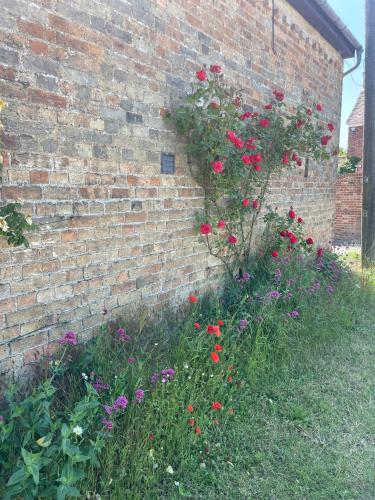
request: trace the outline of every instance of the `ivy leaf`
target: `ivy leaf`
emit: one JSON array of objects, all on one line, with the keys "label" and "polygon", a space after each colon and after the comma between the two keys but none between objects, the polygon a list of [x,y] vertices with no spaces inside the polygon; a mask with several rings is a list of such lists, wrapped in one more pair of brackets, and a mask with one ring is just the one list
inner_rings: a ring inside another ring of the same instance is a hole
[{"label": "ivy leaf", "polygon": [[9,479],[7,483],[7,486],[12,486],[19,483],[24,481],[25,480],[29,477],[29,474],[24,465],[22,467],[13,473]]}]

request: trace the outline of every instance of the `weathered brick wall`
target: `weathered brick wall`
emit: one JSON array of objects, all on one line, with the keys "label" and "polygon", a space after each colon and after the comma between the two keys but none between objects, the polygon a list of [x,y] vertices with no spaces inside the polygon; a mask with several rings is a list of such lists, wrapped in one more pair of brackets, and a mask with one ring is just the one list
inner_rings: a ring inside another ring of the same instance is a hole
[{"label": "weathered brick wall", "polygon": [[362,158],[363,154],[363,126],[358,127],[349,127],[348,132],[348,152],[347,150],[348,157],[353,156],[357,157]]},{"label": "weathered brick wall", "polygon": [[353,241],[358,242],[361,240],[362,203],[362,183],[363,177],[361,172],[339,175],[336,184],[336,210],[334,236],[335,242],[349,242]]},{"label": "weathered brick wall", "polygon": [[[21,198],[39,226],[39,231],[30,236],[31,248],[27,250],[10,248],[0,242],[0,350],[1,370],[16,369],[48,349],[48,345],[69,328],[89,336],[103,319],[103,310],[113,317],[126,310],[126,304],[140,302],[155,306],[187,296],[189,291],[205,287],[210,279],[214,262],[208,257],[205,246],[193,234],[194,213],[202,204],[202,191],[192,182],[183,152],[183,146],[162,120],[162,109],[176,105],[189,89],[192,75],[204,63],[219,63],[236,86],[244,89],[245,102],[257,108],[264,99],[269,99],[273,88],[284,89],[289,105],[302,100],[305,92],[324,105],[323,119],[337,124],[340,112],[342,60],[339,54],[299,15],[283,0],[276,1],[275,52],[271,49],[271,2],[267,0],[169,0],[74,0],[1,0],[0,33],[0,94],[9,104],[3,115],[5,155],[4,186],[1,191],[2,201]],[[334,209],[335,165],[311,165],[306,178],[303,171],[293,172],[274,182],[273,200],[284,210],[292,203],[305,218],[307,228],[322,244],[331,238]],[[160,171],[160,152],[176,153],[176,173],[163,176]]]}]

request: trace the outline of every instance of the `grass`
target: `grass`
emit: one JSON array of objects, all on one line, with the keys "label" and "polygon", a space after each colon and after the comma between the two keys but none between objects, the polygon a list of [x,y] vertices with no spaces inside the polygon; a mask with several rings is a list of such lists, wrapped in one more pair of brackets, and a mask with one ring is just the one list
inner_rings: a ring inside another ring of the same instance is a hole
[{"label": "grass", "polygon": [[[375,371],[372,361],[375,349],[373,341],[374,327],[372,316],[374,310],[373,275],[367,273],[361,280],[345,274],[338,280],[338,267],[327,254],[323,269],[317,269],[315,261],[305,261],[297,256],[284,265],[280,260],[269,268],[260,267],[257,277],[245,285],[228,287],[221,297],[212,292],[157,322],[141,313],[120,323],[133,338],[131,342],[118,342],[116,330],[119,325],[106,325],[100,334],[85,346],[75,346],[68,350],[70,361],[55,377],[56,394],[51,405],[51,419],[68,418],[77,403],[87,394],[81,372],[89,373],[92,380],[99,378],[110,385],[110,390],[101,392],[93,415],[84,414],[79,422],[84,428],[83,440],[86,444],[97,435],[105,440],[98,468],[76,462],[62,450],[56,457],[62,464],[71,463],[81,478],[73,483],[84,497],[120,500],[198,498],[271,499],[369,499],[375,497],[375,479],[373,474],[375,417],[373,396]],[[130,401],[126,410],[110,416],[114,423],[112,431],[101,431],[102,405],[111,403],[121,394],[126,394]],[[171,367],[176,373],[173,381],[149,383],[150,374]],[[46,467],[41,469],[41,484],[50,486],[59,481]],[[219,338],[206,333],[207,323],[216,324],[223,319],[222,334]],[[141,387],[146,390],[145,400],[140,405],[134,402],[134,390]],[[218,342],[222,347],[219,363],[213,363],[210,354]],[[14,439],[13,460],[17,460],[20,430]],[[239,319],[250,322],[243,332],[239,330]],[[281,292],[280,298],[270,298],[270,292],[276,288]],[[275,280],[277,264],[282,266],[282,278]],[[32,440],[27,446],[30,451],[40,452]],[[299,317],[291,319],[288,313],[298,309]],[[210,408],[214,401],[223,405],[219,410]],[[137,362],[129,363],[128,357],[135,357]],[[193,405],[193,413],[186,410],[189,404]],[[193,325],[197,321],[202,325],[197,330]]]},{"label": "grass", "polygon": [[193,498],[284,499],[371,499],[375,497],[375,367],[374,363],[375,347],[374,300],[342,305],[339,315],[326,324],[313,323],[307,336],[289,336],[282,349],[275,349],[269,359],[267,367],[242,396],[238,411],[223,435],[219,450],[222,460],[218,463],[213,462],[211,471],[204,482],[199,476],[192,482]]}]

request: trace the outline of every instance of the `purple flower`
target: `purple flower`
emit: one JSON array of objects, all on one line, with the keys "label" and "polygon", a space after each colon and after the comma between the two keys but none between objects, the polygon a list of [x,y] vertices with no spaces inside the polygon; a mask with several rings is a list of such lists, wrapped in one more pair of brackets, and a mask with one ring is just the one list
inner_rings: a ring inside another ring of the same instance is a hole
[{"label": "purple flower", "polygon": [[334,287],[330,285],[329,284],[326,288],[326,291],[329,296],[333,296],[332,295],[334,291]]},{"label": "purple flower", "polygon": [[76,333],[72,331],[69,331],[65,333],[64,336],[59,339],[58,342],[63,345],[69,344],[72,345],[76,345],[78,341],[77,340],[77,335]]},{"label": "purple flower", "polygon": [[119,328],[117,331],[117,333],[120,341],[121,340],[123,342],[130,342],[131,338],[130,336],[126,334],[126,332],[124,328]]},{"label": "purple flower", "polygon": [[113,409],[116,411],[120,409],[124,409],[127,407],[128,403],[128,399],[123,395],[120,395],[115,401],[113,405]]},{"label": "purple flower", "polygon": [[281,294],[276,290],[272,290],[274,291],[270,291],[267,295],[267,298],[276,299],[278,299],[279,298]]},{"label": "purple flower", "polygon": [[92,382],[92,385],[97,392],[99,392],[102,390],[108,390],[109,388],[109,384],[107,384],[103,383],[100,379],[98,379],[94,382]]},{"label": "purple flower", "polygon": [[240,319],[242,320],[239,320],[238,326],[238,330],[241,331],[245,330],[248,326],[249,323],[248,320],[244,319]]},{"label": "purple flower", "polygon": [[168,379],[173,380],[174,374],[175,376],[175,371],[173,369],[169,368],[170,369],[165,369],[160,371],[160,375],[167,378]]},{"label": "purple flower", "polygon": [[245,271],[237,278],[237,281],[240,283],[247,282],[249,281],[251,277],[249,273]]},{"label": "purple flower", "polygon": [[113,412],[114,408],[112,406],[108,405],[103,405],[103,407],[104,411],[108,414],[111,414]]},{"label": "purple flower", "polygon": [[141,389],[137,389],[135,392],[135,398],[138,403],[141,403],[143,401],[145,394],[145,392]]},{"label": "purple flower", "polygon": [[102,420],[103,425],[109,430],[111,430],[113,427],[113,422],[110,420],[108,420],[104,418]]},{"label": "purple flower", "polygon": [[128,363],[130,364],[135,363],[136,359],[133,357],[129,357],[128,359]]},{"label": "purple flower", "polygon": [[299,317],[299,312],[296,310],[294,310],[290,312],[289,311],[288,316],[292,318],[296,318]]},{"label": "purple flower", "polygon": [[159,373],[155,373],[151,375],[150,380],[151,384],[155,385],[158,380],[159,378]]},{"label": "purple flower", "polygon": [[282,272],[280,268],[276,268],[278,269],[275,269],[274,274],[274,279],[275,283],[279,283],[281,279],[282,275]]}]

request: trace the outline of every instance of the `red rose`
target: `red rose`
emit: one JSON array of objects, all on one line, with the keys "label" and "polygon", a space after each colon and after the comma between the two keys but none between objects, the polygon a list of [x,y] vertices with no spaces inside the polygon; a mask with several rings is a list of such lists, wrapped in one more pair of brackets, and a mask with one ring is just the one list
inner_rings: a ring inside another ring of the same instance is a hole
[{"label": "red rose", "polygon": [[271,110],[273,106],[272,105],[270,102],[268,105],[267,103],[264,107],[264,109]]},{"label": "red rose", "polygon": [[201,326],[200,323],[196,322],[194,324],[194,328],[198,330],[202,327]]},{"label": "red rose", "polygon": [[221,403],[217,402],[213,402],[211,406],[212,409],[216,410],[220,410],[222,407]]},{"label": "red rose", "polygon": [[313,245],[314,242],[312,238],[310,237],[306,239],[306,244],[309,245]]},{"label": "red rose", "polygon": [[226,133],[226,136],[229,141],[233,142],[235,140],[236,136],[234,132],[230,130],[229,129]]},{"label": "red rose", "polygon": [[245,207],[247,207],[249,205],[250,201],[248,198],[244,198],[242,202],[242,206]]},{"label": "red rose", "polygon": [[321,144],[325,146],[325,144],[326,146],[331,138],[331,136],[329,136],[325,135],[327,136],[322,136],[321,139]]},{"label": "red rose", "polygon": [[193,412],[194,409],[192,404],[188,404],[187,407],[187,411],[189,412]]},{"label": "red rose", "polygon": [[297,166],[302,166],[302,160],[301,159],[298,159],[296,160]]},{"label": "red rose", "polygon": [[262,169],[261,165],[255,165],[254,167],[255,171],[260,172]]},{"label": "red rose", "polygon": [[299,129],[304,125],[304,121],[300,119],[295,123],[295,127]]},{"label": "red rose", "polygon": [[306,114],[309,116],[311,116],[313,113],[312,109],[308,108],[306,111]]},{"label": "red rose", "polygon": [[215,161],[210,164],[212,164],[213,172],[217,173],[221,173],[223,170],[223,163],[220,161]]},{"label": "red rose", "polygon": [[279,233],[281,237],[286,237],[287,235],[287,231],[283,230],[281,231],[279,232],[281,233]]},{"label": "red rose", "polygon": [[219,352],[222,351],[222,346],[218,344],[217,343],[214,347],[214,350]]},{"label": "red rose", "polygon": [[291,159],[296,162],[298,160],[298,156],[296,152],[293,152]]},{"label": "red rose", "polygon": [[226,224],[227,223],[223,220],[219,220],[217,224],[217,227],[220,228],[224,228]]},{"label": "red rose", "polygon": [[238,149],[242,149],[244,147],[245,143],[241,138],[237,137],[233,140],[233,142],[234,146]]},{"label": "red rose", "polygon": [[272,257],[276,258],[277,256],[278,258],[279,253],[278,255],[278,251],[274,250],[271,252]]},{"label": "red rose", "polygon": [[213,109],[217,109],[219,108],[219,104],[215,102],[211,102],[210,105],[211,108]]},{"label": "red rose", "polygon": [[198,301],[198,297],[193,295],[189,295],[188,300],[190,301],[188,302],[195,303]]},{"label": "red rose", "polygon": [[210,356],[212,360],[214,363],[218,363],[220,360],[220,359],[217,353],[215,352],[211,352]]},{"label": "red rose", "polygon": [[321,104],[319,103],[317,103],[316,106],[317,111],[319,111],[319,112],[323,110],[321,109],[323,109]]},{"label": "red rose", "polygon": [[200,227],[200,233],[203,235],[207,235],[211,233],[212,232],[212,228],[211,225],[207,223],[202,223]]},{"label": "red rose", "polygon": [[260,127],[264,128],[268,128],[270,124],[270,120],[266,118],[264,118],[259,121],[259,123]]},{"label": "red rose", "polygon": [[258,208],[259,204],[258,200],[253,200],[252,203],[253,208],[256,209]]},{"label": "red rose", "polygon": [[328,128],[330,132],[334,132],[333,131],[335,128],[333,124],[332,123],[328,123],[327,125],[327,129]]},{"label": "red rose", "polygon": [[284,93],[281,91],[274,90],[273,93],[276,99],[276,100],[281,101],[283,101],[284,97]]},{"label": "red rose", "polygon": [[295,219],[296,215],[296,213],[292,210],[290,210],[288,214],[291,219]]},{"label": "red rose", "polygon": [[247,155],[243,155],[241,158],[243,163],[248,165],[249,164],[251,163],[251,156]]},{"label": "red rose", "polygon": [[210,72],[218,74],[219,72],[220,74],[222,70],[220,65],[216,64],[212,64],[210,67]]},{"label": "red rose", "polygon": [[232,235],[228,236],[227,240],[229,244],[234,245],[238,242],[236,241],[238,241],[236,236]]},{"label": "red rose", "polygon": [[324,249],[320,247],[317,250],[317,256],[319,257],[323,257],[324,253]]},{"label": "red rose", "polygon": [[202,69],[202,70],[196,72],[196,76],[198,80],[203,81],[205,81],[207,79],[207,75],[205,71],[205,70]]},{"label": "red rose", "polygon": [[297,243],[298,239],[293,233],[290,233],[289,236],[289,240],[291,244],[293,244]]},{"label": "red rose", "polygon": [[303,223],[304,221],[302,217],[298,217],[297,222],[299,223]]},{"label": "red rose", "polygon": [[282,156],[282,162],[284,165],[288,165],[289,163],[289,156],[287,152],[284,152]]},{"label": "red rose", "polygon": [[251,117],[251,115],[252,117],[251,112],[247,111],[245,111],[240,117],[241,120],[245,120]]},{"label": "red rose", "polygon": [[243,113],[240,117],[241,120],[245,120],[251,117],[251,113],[247,111]]},{"label": "red rose", "polygon": [[256,153],[258,154],[254,155],[254,161],[258,163],[262,161],[262,157],[260,153]]}]

